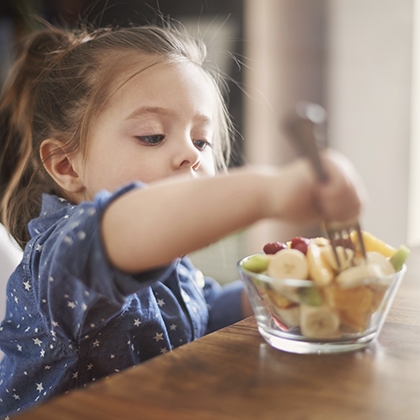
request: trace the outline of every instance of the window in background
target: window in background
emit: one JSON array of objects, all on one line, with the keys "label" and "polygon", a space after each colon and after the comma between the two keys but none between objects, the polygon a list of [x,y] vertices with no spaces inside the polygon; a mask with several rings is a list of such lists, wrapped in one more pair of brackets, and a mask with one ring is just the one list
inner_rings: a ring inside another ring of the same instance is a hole
[{"label": "window in background", "polygon": [[413,43],[412,50],[413,54],[412,75],[412,92],[411,115],[411,133],[409,171],[408,213],[408,227],[407,231],[408,243],[411,246],[420,246],[420,0],[414,0],[413,5]]}]

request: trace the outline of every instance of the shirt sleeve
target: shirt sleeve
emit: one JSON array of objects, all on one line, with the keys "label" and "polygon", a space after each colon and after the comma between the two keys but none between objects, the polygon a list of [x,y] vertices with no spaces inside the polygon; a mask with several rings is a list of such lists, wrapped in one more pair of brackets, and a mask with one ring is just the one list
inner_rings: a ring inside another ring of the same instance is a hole
[{"label": "shirt sleeve", "polygon": [[53,241],[52,258],[61,268],[60,272],[66,272],[83,283],[89,290],[93,290],[112,301],[122,303],[127,296],[149,286],[157,281],[164,281],[173,269],[173,264],[171,264],[137,274],[125,273],[114,267],[110,262],[105,251],[102,237],[100,224],[104,211],[115,199],[137,187],[142,187],[141,183],[125,186],[112,194],[106,191],[102,191],[97,194],[93,202],[84,202],[76,206],[66,221],[62,223],[61,228],[55,233],[56,237]]},{"label": "shirt sleeve", "polygon": [[209,310],[209,320],[207,328],[207,333],[209,333],[234,323],[242,319],[243,318],[241,301],[241,297],[243,289],[243,283],[239,280],[223,285],[221,285],[213,279],[206,277],[205,279],[204,294]]}]

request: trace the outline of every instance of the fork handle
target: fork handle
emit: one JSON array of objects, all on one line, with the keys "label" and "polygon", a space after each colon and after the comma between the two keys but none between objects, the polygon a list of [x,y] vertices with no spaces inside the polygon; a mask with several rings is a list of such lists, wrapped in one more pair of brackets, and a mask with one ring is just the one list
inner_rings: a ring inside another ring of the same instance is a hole
[{"label": "fork handle", "polygon": [[285,128],[293,144],[299,153],[309,158],[316,172],[319,182],[325,182],[329,179],[321,159],[318,146],[317,145],[317,139],[315,134],[316,130],[321,131],[325,123],[325,110],[322,114],[323,108],[316,104],[304,102],[297,105],[297,116],[286,123]]}]

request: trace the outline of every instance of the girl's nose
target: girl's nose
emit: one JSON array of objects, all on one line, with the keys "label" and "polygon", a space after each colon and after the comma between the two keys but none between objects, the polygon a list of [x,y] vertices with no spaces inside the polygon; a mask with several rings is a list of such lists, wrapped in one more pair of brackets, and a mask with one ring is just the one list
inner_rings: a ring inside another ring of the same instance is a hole
[{"label": "girl's nose", "polygon": [[194,145],[191,140],[188,140],[179,145],[174,162],[176,169],[190,169],[196,172],[200,166],[201,161],[200,160],[200,153],[198,149]]}]

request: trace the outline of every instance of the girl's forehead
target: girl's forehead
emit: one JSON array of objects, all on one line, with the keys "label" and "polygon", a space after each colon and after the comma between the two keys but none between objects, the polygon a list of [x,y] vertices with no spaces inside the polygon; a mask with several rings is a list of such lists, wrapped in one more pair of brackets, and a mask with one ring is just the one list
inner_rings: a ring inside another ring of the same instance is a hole
[{"label": "girl's forehead", "polygon": [[124,69],[118,72],[112,85],[110,96],[121,94],[132,88],[140,86],[148,90],[154,88],[160,90],[164,84],[172,88],[173,85],[179,83],[181,89],[193,89],[206,91],[207,95],[213,97],[217,94],[217,88],[210,75],[200,66],[184,58],[180,58],[166,57],[155,54],[139,54],[138,57],[132,57],[124,63]]},{"label": "girl's forehead", "polygon": [[193,73],[189,72],[189,76],[201,79],[207,83],[209,81],[209,77],[205,70],[199,65],[183,57],[172,57],[155,54],[138,54],[138,57],[133,57],[125,62],[124,66],[124,71],[120,73],[120,83],[124,83],[137,76],[142,76],[142,74],[147,74],[147,76],[153,78],[153,76],[160,77],[161,70],[167,73],[173,73],[173,77],[176,77],[176,73],[181,78],[184,69],[194,69]]},{"label": "girl's forehead", "polygon": [[124,113],[132,113],[135,108],[145,106],[173,108],[180,112],[186,107],[193,107],[196,112],[207,116],[209,120],[213,120],[215,113],[214,107],[217,101],[217,89],[206,71],[194,63],[185,59],[172,59],[156,55],[140,55],[136,57],[130,57],[125,64],[125,69],[118,72],[111,86],[105,102],[100,105],[103,112],[112,107],[120,116]]}]

